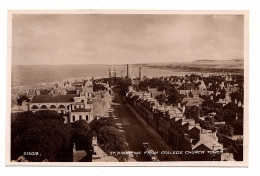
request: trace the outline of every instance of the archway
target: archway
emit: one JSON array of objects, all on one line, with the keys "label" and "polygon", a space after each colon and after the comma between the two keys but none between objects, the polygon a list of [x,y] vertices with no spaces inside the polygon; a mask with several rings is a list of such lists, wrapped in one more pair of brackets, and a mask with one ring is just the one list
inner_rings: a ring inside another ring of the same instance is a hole
[{"label": "archway", "polygon": [[36,105],[34,105],[30,108],[33,109],[38,109],[40,108]]},{"label": "archway", "polygon": [[52,105],[48,108],[51,109],[56,109],[58,108],[54,105]]},{"label": "archway", "polygon": [[67,108],[63,105],[58,105],[60,106],[57,108],[62,109]]},{"label": "archway", "polygon": [[40,109],[48,109],[48,107],[46,105],[42,105]]}]

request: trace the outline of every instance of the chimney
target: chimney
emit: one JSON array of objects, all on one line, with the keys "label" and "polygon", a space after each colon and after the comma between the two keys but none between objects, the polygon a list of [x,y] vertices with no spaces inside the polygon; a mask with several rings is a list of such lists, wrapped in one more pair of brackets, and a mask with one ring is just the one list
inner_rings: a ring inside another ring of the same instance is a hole
[{"label": "chimney", "polygon": [[179,102],[178,105],[179,109],[181,106]]},{"label": "chimney", "polygon": [[235,100],[235,104],[237,104],[238,103],[236,98]]},{"label": "chimney", "polygon": [[73,144],[73,155],[77,153],[76,150],[76,146],[74,142]]},{"label": "chimney", "polygon": [[185,110],[185,106],[183,106],[182,108],[182,112],[184,115]]},{"label": "chimney", "polygon": [[140,65],[139,70],[139,76],[141,82],[142,80],[142,67]]},{"label": "chimney", "polygon": [[241,101],[238,101],[238,107],[241,107],[242,105]]}]

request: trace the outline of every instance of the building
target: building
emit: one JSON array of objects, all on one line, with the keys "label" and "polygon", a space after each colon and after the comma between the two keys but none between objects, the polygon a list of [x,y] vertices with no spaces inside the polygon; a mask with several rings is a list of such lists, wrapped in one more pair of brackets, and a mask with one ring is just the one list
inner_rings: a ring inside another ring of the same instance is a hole
[{"label": "building", "polygon": [[22,105],[15,105],[11,107],[11,111],[14,112],[22,112],[30,110],[29,109],[29,103],[25,101],[24,102],[23,100]]},{"label": "building", "polygon": [[93,119],[93,105],[92,101],[93,93],[93,86],[90,80],[89,82],[83,83],[79,82],[75,83],[78,93],[79,94],[61,94],[51,95],[47,94],[43,95],[34,95],[29,103],[29,110],[35,112],[35,111],[44,110],[54,110],[61,114],[63,114],[65,118],[65,122],[71,122],[71,123],[78,120],[86,120],[90,123]]},{"label": "building", "polygon": [[114,67],[114,70],[111,70],[109,66],[109,78],[115,78],[116,76],[116,71]]},{"label": "building", "polygon": [[127,78],[131,79],[131,65],[127,64]]},{"label": "building", "polygon": [[141,82],[143,79],[142,68],[140,65],[139,70],[139,76]]},{"label": "building", "polygon": [[[187,161],[219,161],[223,159],[227,160],[226,154],[222,144],[218,142],[218,138],[215,131],[203,129],[201,128],[200,124],[193,119],[187,119],[184,115],[185,110],[185,106],[181,106],[179,103],[178,106],[167,106],[166,104],[162,105],[159,104],[156,99],[152,98],[150,93],[144,92],[138,92],[132,89],[126,96],[127,101],[146,122],[148,126],[152,127],[163,139],[167,143],[169,144],[174,151],[179,151],[183,152],[178,156]],[[187,106],[200,106],[203,100],[199,98],[186,98],[183,103]],[[231,160],[230,158],[227,159]]]}]

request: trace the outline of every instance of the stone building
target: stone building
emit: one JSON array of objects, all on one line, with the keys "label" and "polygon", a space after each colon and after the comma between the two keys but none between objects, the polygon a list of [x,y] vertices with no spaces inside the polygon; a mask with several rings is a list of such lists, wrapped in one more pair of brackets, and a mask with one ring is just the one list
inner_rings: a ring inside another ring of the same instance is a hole
[{"label": "stone building", "polygon": [[93,93],[93,85],[89,82],[85,83],[77,82],[74,84],[78,90],[78,94],[61,94],[51,95],[47,94],[43,95],[34,95],[29,103],[29,110],[31,111],[48,110],[54,110],[61,114],[63,114],[66,120],[64,121],[68,122],[72,122],[83,119],[89,121],[87,122],[91,122],[93,119],[93,105],[92,101]]}]

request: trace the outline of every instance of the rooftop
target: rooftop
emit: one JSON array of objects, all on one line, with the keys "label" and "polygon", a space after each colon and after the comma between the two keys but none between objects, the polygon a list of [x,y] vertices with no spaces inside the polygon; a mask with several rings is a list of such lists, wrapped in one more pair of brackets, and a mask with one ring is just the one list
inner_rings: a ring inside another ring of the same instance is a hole
[{"label": "rooftop", "polygon": [[73,112],[90,112],[91,110],[89,107],[88,109],[82,108],[77,108],[72,111]]},{"label": "rooftop", "polygon": [[69,102],[74,102],[74,97],[78,97],[80,95],[75,94],[59,95],[49,95],[45,94],[47,95],[34,95],[31,101],[31,103],[52,103]]}]

